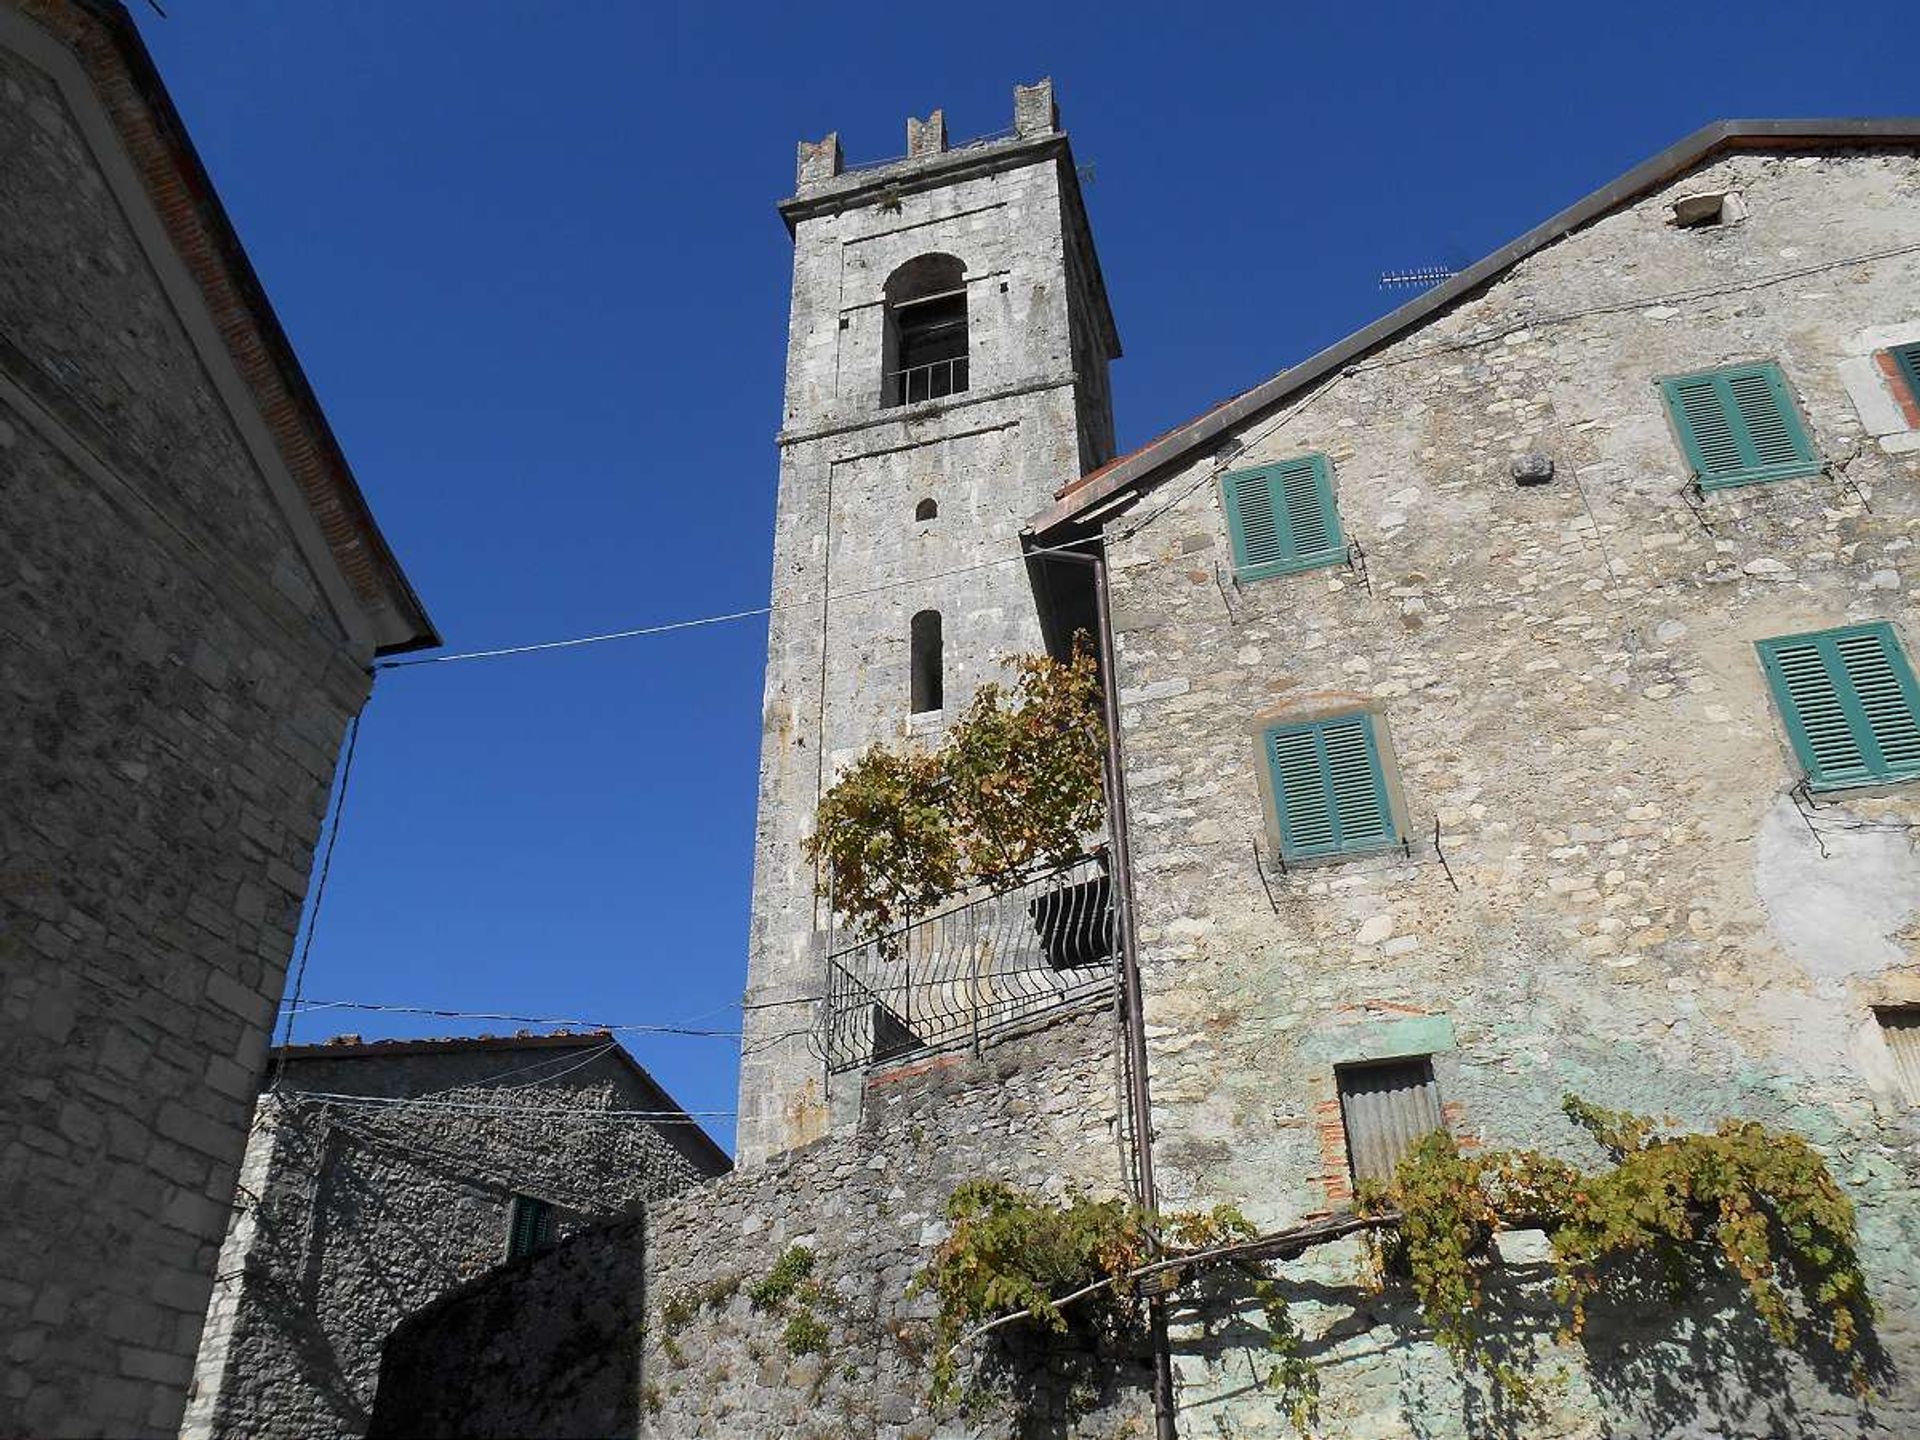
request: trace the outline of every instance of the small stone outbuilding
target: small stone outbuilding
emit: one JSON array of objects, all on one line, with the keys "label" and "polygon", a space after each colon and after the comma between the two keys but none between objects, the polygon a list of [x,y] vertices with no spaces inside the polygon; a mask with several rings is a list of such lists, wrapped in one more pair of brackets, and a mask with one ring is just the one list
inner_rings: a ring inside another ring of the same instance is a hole
[{"label": "small stone outbuilding", "polygon": [[365,1433],[384,1342],[401,1319],[448,1291],[508,1261],[542,1251],[587,1223],[609,1220],[729,1170],[728,1157],[607,1031],[360,1043],[357,1037],[275,1050],[274,1078],[260,1100],[198,1360],[183,1436],[305,1439]]}]

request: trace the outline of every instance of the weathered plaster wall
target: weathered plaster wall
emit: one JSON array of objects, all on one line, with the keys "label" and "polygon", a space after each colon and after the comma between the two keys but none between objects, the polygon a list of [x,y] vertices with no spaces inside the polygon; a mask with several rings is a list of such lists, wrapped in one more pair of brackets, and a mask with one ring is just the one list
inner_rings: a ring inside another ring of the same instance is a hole
[{"label": "weathered plaster wall", "polygon": [[[998,657],[1041,649],[1040,627],[1017,541],[1022,521],[1065,481],[1106,456],[1083,449],[1083,434],[1111,444],[1104,353],[1093,341],[1092,257],[1075,254],[1058,158],[1049,151],[928,189],[865,198],[798,221],[772,589],[776,609],[770,623],[747,1015],[739,1110],[739,1158],[747,1165],[823,1134],[829,1114],[819,1063],[806,1049],[809,1008],[785,1003],[820,994],[826,918],[801,848],[820,793],[838,768],[875,741],[936,737],[984,680],[1009,677]],[[970,343],[970,388],[964,394],[903,408],[881,409],[885,281],[902,263],[932,252],[953,255],[965,264]],[[910,716],[909,631],[912,615],[931,608],[943,615],[944,708]],[[952,155],[902,162],[864,180],[954,167]],[[915,507],[930,497],[939,516],[918,522]]]},{"label": "weathered plaster wall", "polygon": [[[39,1435],[171,1434],[177,1426],[267,1038],[343,726],[367,694],[366,656],[345,641],[149,255],[55,80],[6,41],[0,58],[0,229],[8,238],[0,297],[0,712],[0,1045],[10,1072],[0,1097],[0,1334],[7,1344],[0,1405],[8,1427]],[[0,41],[30,24],[6,9]]]},{"label": "weathered plaster wall", "polygon": [[[689,1126],[596,1116],[596,1111],[658,1111],[661,1095],[603,1048],[459,1050],[449,1053],[291,1061],[281,1090],[263,1095],[200,1355],[183,1437],[285,1437],[289,1440],[364,1434],[385,1338],[407,1314],[503,1262],[513,1195],[548,1201],[561,1236],[686,1188],[725,1165],[709,1146],[695,1145]],[[315,1093],[432,1098],[396,1106],[321,1099]]]},{"label": "weathered plaster wall", "polygon": [[[1796,1130],[1822,1149],[1854,1198],[1894,1380],[1871,1414],[1771,1352],[1734,1304],[1598,1330],[1557,1414],[1535,1434],[1901,1434],[1920,1428],[1920,1123],[1895,1095],[1870,1005],[1920,998],[1920,876],[1908,832],[1920,809],[1910,788],[1799,813],[1788,793],[1799,775],[1752,649],[1755,639],[1868,619],[1892,619],[1914,650],[1912,549],[1920,524],[1920,471],[1905,437],[1872,438],[1847,383],[1884,328],[1920,322],[1920,255],[1892,253],[1920,236],[1920,161],[1907,154],[1730,156],[1536,254],[1477,297],[1334,377],[1309,397],[1244,424],[1232,469],[1321,449],[1336,463],[1339,510],[1365,564],[1235,586],[1211,455],[1165,483],[1141,513],[1179,502],[1129,538],[1137,513],[1110,532],[1161,1183],[1168,1204],[1238,1201],[1260,1223],[1293,1221],[1349,1198],[1333,1066],[1347,1060],[1432,1049],[1451,1126],[1472,1144],[1533,1145],[1598,1163],[1556,1107],[1562,1091],[1703,1126],[1733,1114]],[[1263,718],[1331,698],[1380,707],[1398,757],[1412,849],[1282,871],[1264,835],[1257,733]],[[1351,1255],[1295,1268],[1326,1360],[1327,1435],[1453,1435],[1488,1423],[1392,1305],[1311,1286],[1353,1278]],[[1714,494],[1688,508],[1685,464],[1654,385],[1660,376],[1759,358],[1780,362],[1834,473]],[[1270,1410],[1226,1400],[1245,1375],[1231,1356],[1182,1362],[1182,1433],[1258,1434],[1282,1428]],[[1743,223],[1692,232],[1665,223],[1675,194],[1738,189],[1749,213]],[[1552,485],[1517,488],[1508,467],[1530,450],[1555,459]]]},{"label": "weathered plaster wall", "polygon": [[[1004,1408],[936,1422],[927,1405],[929,1297],[904,1298],[908,1284],[945,1232],[945,1198],[964,1179],[996,1177],[1060,1197],[1072,1186],[1107,1195],[1122,1189],[1111,1008],[1057,1018],[988,1047],[980,1059],[951,1055],[870,1077],[858,1128],[577,1235],[551,1253],[491,1276],[407,1322],[388,1344],[371,1435],[569,1435],[874,1437],[878,1440],[1021,1433]],[[1069,1358],[1015,1366],[1004,1393],[1031,1393],[1034,1434],[1065,1434],[1074,1423],[1102,1436],[1150,1434],[1141,1357],[1126,1355],[1099,1367]],[[783,1339],[791,1314],[756,1310],[748,1292],[796,1244],[815,1251],[817,1276],[834,1298],[814,1311],[831,1334],[823,1353],[791,1355]]]}]

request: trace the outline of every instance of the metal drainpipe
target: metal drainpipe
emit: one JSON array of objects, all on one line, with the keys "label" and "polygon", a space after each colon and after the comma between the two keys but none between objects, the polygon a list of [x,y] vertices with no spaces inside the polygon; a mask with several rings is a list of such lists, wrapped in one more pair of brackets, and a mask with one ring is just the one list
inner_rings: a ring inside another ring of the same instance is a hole
[{"label": "metal drainpipe", "polygon": [[[1158,1210],[1152,1151],[1152,1128],[1142,996],[1134,927],[1134,900],[1120,722],[1117,652],[1112,628],[1108,573],[1103,550],[1088,556],[1056,551],[1054,558],[1091,565],[1094,575],[1106,723],[1108,795],[1112,850],[1118,881],[1114,888],[1114,911],[1120,940],[1122,989],[1128,1021],[1125,1033],[1134,1124],[1135,1165],[1140,1204],[1151,1214]],[[1164,1298],[1149,1300],[1149,1324],[1154,1363],[1154,1403],[1157,1440],[1177,1440],[1171,1360]]]}]

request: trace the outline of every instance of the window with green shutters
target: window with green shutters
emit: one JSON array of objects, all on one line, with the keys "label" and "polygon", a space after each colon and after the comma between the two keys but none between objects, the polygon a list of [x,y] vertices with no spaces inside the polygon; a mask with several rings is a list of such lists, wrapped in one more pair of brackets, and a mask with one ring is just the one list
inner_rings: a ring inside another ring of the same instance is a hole
[{"label": "window with green shutters", "polygon": [[1920,402],[1920,342],[1892,347],[1889,351],[1901,378],[1908,390],[1910,397],[1916,402]]},{"label": "window with green shutters", "polygon": [[514,1196],[510,1206],[508,1234],[507,1259],[512,1260],[530,1254],[551,1244],[554,1238],[554,1220],[551,1206],[545,1202],[526,1196]]},{"label": "window with green shutters", "polygon": [[1821,466],[1778,366],[1770,363],[1729,368],[1663,380],[1664,397],[1698,484],[1704,489],[1723,488],[1817,473]]},{"label": "window with green shutters", "polygon": [[1757,642],[1761,660],[1790,737],[1812,789],[1822,791],[1920,776],[1920,689],[1891,624],[1878,622]]},{"label": "window with green shutters", "polygon": [[1273,465],[1226,474],[1221,481],[1233,556],[1235,578],[1243,581],[1308,570],[1344,562],[1348,554],[1335,506],[1330,462],[1324,454],[1308,454]]},{"label": "window with green shutters", "polygon": [[1367,850],[1400,843],[1400,835],[1392,811],[1373,715],[1362,712],[1312,722],[1274,725],[1264,732],[1263,742],[1282,855],[1289,860]]}]

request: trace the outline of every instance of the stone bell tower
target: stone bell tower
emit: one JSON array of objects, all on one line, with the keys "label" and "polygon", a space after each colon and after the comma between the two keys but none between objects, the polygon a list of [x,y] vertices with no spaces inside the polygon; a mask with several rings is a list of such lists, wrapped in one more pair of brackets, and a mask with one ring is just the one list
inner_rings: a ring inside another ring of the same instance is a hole
[{"label": "stone bell tower", "polygon": [[1043,646],[1018,532],[1060,487],[1113,456],[1108,365],[1120,352],[1067,138],[1059,126],[1050,80],[1015,89],[1012,133],[949,148],[942,114],[908,122],[906,158],[848,171],[836,135],[799,145],[796,194],[779,205],[795,247],[774,563],[754,890],[739,1106],[739,1162],[748,1166],[819,1137],[828,1125],[825,1069],[811,1040],[833,936],[801,843],[835,771],[873,742],[917,735],[931,742],[982,681],[1003,674],[996,657]]}]

